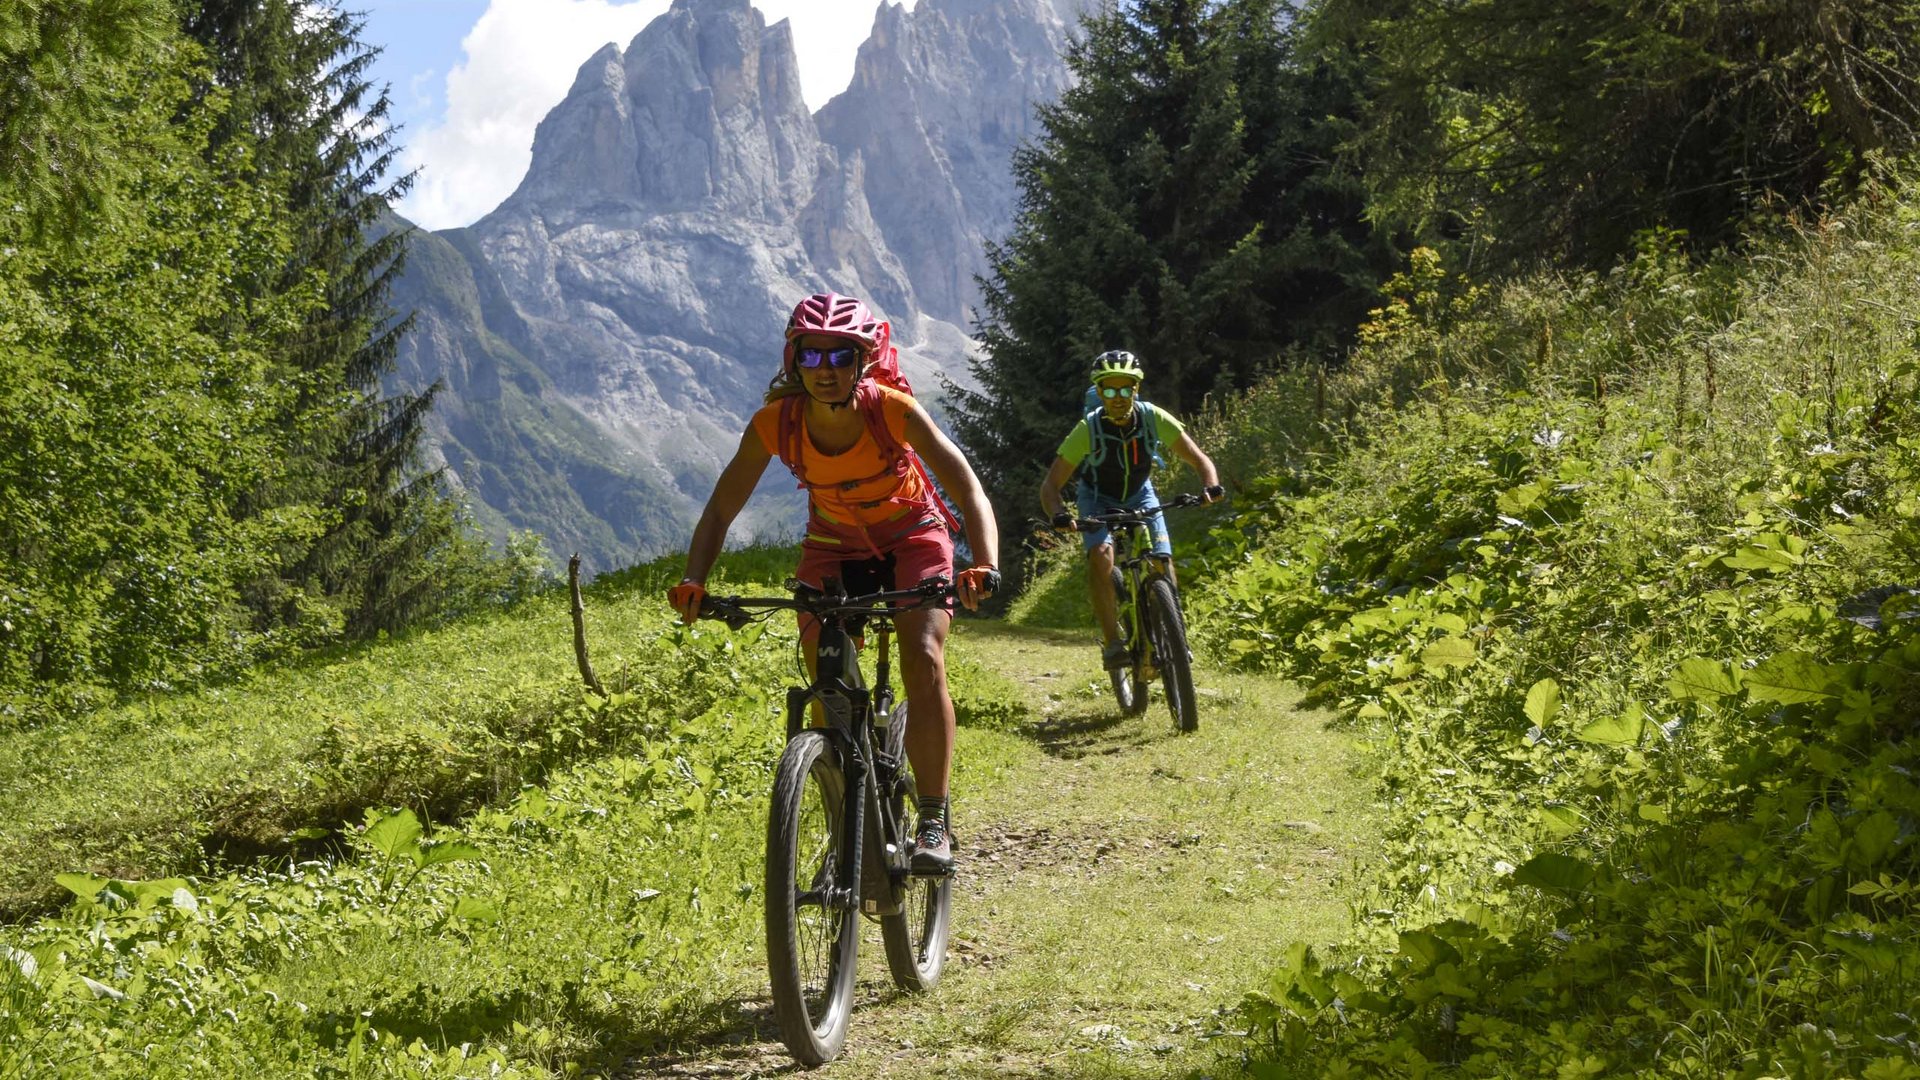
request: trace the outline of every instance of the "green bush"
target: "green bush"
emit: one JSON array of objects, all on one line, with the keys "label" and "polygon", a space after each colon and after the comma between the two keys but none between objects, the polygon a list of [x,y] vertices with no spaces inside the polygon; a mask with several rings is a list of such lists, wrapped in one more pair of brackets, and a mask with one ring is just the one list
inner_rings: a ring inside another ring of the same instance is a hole
[{"label": "green bush", "polygon": [[1249,1071],[1260,1076],[1417,1075],[1442,1067],[1467,1075],[1920,1075],[1920,1029],[1908,1004],[1918,996],[1920,747],[1911,736],[1920,707],[1920,618],[1920,410],[1915,399],[1916,192],[1902,188],[1763,250],[1749,263],[1689,271],[1656,246],[1608,278],[1535,279],[1378,319],[1342,387],[1372,386],[1356,431],[1333,433],[1313,467],[1270,479],[1208,543],[1209,587],[1188,591],[1196,631],[1225,658],[1299,676],[1376,740],[1388,826],[1382,861],[1365,884],[1361,935],[1333,949],[1296,946],[1244,1006]]}]

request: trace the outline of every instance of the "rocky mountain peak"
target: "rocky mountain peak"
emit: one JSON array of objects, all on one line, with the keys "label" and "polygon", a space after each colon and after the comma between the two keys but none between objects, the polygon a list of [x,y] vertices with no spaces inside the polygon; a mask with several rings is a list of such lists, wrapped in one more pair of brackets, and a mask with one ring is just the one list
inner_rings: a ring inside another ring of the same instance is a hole
[{"label": "rocky mountain peak", "polygon": [[[496,538],[512,528],[537,528],[558,551],[581,550],[601,570],[678,546],[778,367],[780,326],[797,297],[825,289],[864,296],[893,321],[903,363],[937,417],[940,373],[967,383],[968,319],[986,241],[1006,234],[1016,198],[1008,162],[1014,145],[1033,132],[1033,106],[1056,96],[1067,80],[1060,52],[1070,30],[1058,7],[1100,0],[920,0],[915,10],[882,2],[848,90],[811,116],[800,93],[799,65],[788,23],[769,25],[748,0],[677,0],[622,49],[608,44],[580,66],[567,97],[538,125],[528,174],[514,195],[472,227],[421,237],[395,300],[419,318],[400,350],[398,384],[417,389],[442,379],[433,447]],[[789,535],[800,517],[791,479],[770,468],[765,491],[735,524],[734,538]]]},{"label": "rocky mountain peak", "polygon": [[679,0],[635,37],[623,54],[610,44],[582,65],[568,96],[538,125],[528,177],[503,207],[532,205],[553,219],[570,222],[593,208],[665,213],[705,209],[772,221],[788,217],[808,199],[818,166],[818,135],[800,91],[799,68],[789,27],[784,20],[770,27],[747,0]]},{"label": "rocky mountain peak", "polygon": [[859,50],[852,85],[823,108],[817,118],[821,135],[844,159],[856,154],[865,162],[866,194],[875,224],[912,279],[921,309],[934,316],[965,325],[978,296],[973,277],[985,273],[984,243],[1004,237],[1011,224],[1016,202],[1008,164],[1014,147],[1037,132],[1033,104],[1056,98],[1069,78],[1060,56],[1075,26],[1060,13],[1062,3],[1076,12],[1093,0],[923,0],[910,12],[898,2],[879,5],[872,34]]}]

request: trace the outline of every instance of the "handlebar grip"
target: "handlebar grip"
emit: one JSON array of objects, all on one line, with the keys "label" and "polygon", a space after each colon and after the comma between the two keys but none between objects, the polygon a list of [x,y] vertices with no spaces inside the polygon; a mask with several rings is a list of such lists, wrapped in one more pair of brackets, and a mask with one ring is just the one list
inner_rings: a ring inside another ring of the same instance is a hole
[{"label": "handlebar grip", "polygon": [[751,615],[731,602],[735,598],[717,598],[709,596],[702,599],[698,617],[721,621],[732,630],[737,631],[747,626],[752,620]]}]

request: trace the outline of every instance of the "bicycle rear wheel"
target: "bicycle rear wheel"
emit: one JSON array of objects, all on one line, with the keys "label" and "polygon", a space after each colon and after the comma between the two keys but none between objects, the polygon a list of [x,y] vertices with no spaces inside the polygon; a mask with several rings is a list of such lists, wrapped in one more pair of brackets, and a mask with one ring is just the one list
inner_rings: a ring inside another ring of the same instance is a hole
[{"label": "bicycle rear wheel", "polygon": [[1171,583],[1161,576],[1149,581],[1147,592],[1148,618],[1156,665],[1160,674],[1171,713],[1179,732],[1197,731],[1197,706],[1192,682],[1191,663],[1182,615]]},{"label": "bicycle rear wheel", "polygon": [[853,1002],[859,934],[857,897],[841,883],[854,879],[843,870],[858,867],[858,840],[845,827],[846,785],[836,749],[824,733],[807,730],[789,741],[778,766],[769,821],[766,872],[766,926],[771,995],[783,1042],[802,1065],[815,1066],[835,1058],[843,1045]]},{"label": "bicycle rear wheel", "polygon": [[[951,874],[935,878],[914,876],[907,879],[906,894],[898,913],[880,918],[883,940],[890,973],[897,988],[913,994],[933,988],[942,974],[951,921]],[[901,784],[895,796],[900,821],[909,829],[917,803],[917,788],[904,754],[904,734],[907,705],[901,702],[890,717],[887,749],[902,762]]]}]

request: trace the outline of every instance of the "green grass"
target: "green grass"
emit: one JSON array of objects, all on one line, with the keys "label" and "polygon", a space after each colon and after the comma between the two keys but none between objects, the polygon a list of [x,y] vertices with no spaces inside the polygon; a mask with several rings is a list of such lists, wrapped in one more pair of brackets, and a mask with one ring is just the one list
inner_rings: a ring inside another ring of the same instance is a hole
[{"label": "green grass", "polygon": [[[566,594],[555,590],[507,612],[285,668],[264,670],[236,683],[187,694],[159,695],[0,738],[0,916],[46,910],[65,896],[53,875],[72,870],[135,878],[211,870],[224,862],[289,850],[296,831],[337,826],[370,806],[406,805],[443,820],[499,798],[560,763],[624,745],[659,724],[707,709],[719,688],[695,681],[691,695],[661,693],[684,682],[674,622],[660,595],[679,572],[676,559],[608,577],[588,592],[589,638],[597,668],[610,689],[648,696],[647,708],[629,706],[587,719],[579,711],[585,698],[575,664]],[[791,552],[777,549],[729,553],[716,581],[777,582],[790,570]]]},{"label": "green grass", "polygon": [[[793,630],[782,621],[763,631],[666,630],[654,643],[686,677],[569,708],[569,722],[588,729],[618,720],[629,732],[616,749],[574,756],[416,843],[387,815],[340,835],[343,858],[268,861],[242,871],[140,884],[71,876],[61,885],[87,896],[58,915],[0,930],[0,1077],[649,1075],[652,1063],[725,1061],[738,1043],[768,1046],[759,895],[766,791],[781,742],[780,691],[793,654]],[[871,940],[854,1044],[838,1075],[919,1075],[932,1061],[953,1075],[1008,1075],[1066,1059],[1063,1075],[1158,1076],[1212,1058],[1203,1039],[1243,982],[1270,963],[1264,944],[1283,935],[1336,935],[1347,919],[1330,879],[1356,849],[1363,816],[1344,739],[1257,675],[1202,679],[1208,705],[1200,736],[1176,738],[1164,713],[1120,721],[1096,690],[1090,659],[1071,636],[966,619],[956,631],[951,670],[962,723],[956,763],[956,816],[973,872],[962,879],[955,959],[939,992],[916,1000],[873,992],[880,950]],[[408,655],[418,641],[373,647],[353,662]],[[603,596],[594,606],[596,625],[619,615],[623,601]],[[497,621],[501,641],[527,625],[517,614]],[[915,1055],[893,1055],[901,1038],[916,1043]],[[637,606],[656,590],[634,586]]]}]

